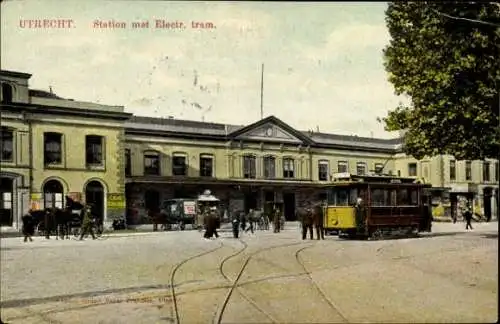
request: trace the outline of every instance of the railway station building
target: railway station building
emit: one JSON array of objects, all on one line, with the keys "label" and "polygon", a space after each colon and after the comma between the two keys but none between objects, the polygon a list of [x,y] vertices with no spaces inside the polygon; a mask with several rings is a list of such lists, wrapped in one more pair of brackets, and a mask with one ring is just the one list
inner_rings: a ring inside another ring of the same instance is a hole
[{"label": "railway station building", "polygon": [[306,131],[295,129],[279,118],[271,116],[247,125],[232,125],[175,119],[134,116],[120,106],[110,106],[61,98],[50,91],[29,89],[30,74],[3,70],[0,74],[1,82],[1,165],[0,220],[2,229],[20,230],[20,218],[29,208],[62,207],[66,194],[74,199],[92,203],[95,213],[103,217],[107,224],[117,217],[125,216],[129,225],[148,224],[147,210],[161,205],[164,200],[175,198],[193,198],[208,189],[221,200],[223,207],[229,211],[261,209],[269,202],[282,202],[286,218],[293,221],[296,207],[307,201],[326,199],[325,185],[330,182],[332,174],[345,172],[362,174],[377,170],[396,175],[413,177],[437,187],[448,188],[453,195],[473,195],[483,213],[491,212],[495,217],[498,212],[498,160],[476,161],[456,161],[450,156],[438,156],[418,161],[401,153],[401,139],[379,139]]}]

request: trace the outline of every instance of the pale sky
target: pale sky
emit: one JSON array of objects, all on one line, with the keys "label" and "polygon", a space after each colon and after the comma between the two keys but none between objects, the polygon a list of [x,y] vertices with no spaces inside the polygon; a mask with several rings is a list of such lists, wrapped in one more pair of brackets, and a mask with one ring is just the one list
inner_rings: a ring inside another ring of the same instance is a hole
[{"label": "pale sky", "polygon": [[[30,88],[48,90],[51,85],[54,92],[61,97],[113,105],[123,105],[127,111],[138,115],[209,121],[242,125],[260,120],[260,94],[261,64],[264,63],[264,117],[274,115],[297,129],[304,130],[319,128],[321,132],[390,138],[398,135],[385,132],[376,119],[406,99],[396,97],[383,66],[382,51],[390,39],[384,20],[387,3],[370,2],[348,3],[315,3],[123,1],[10,1],[1,3],[1,69],[31,73]],[[20,27],[20,19],[73,19],[75,27],[70,29],[29,29]],[[92,27],[96,19],[104,21],[126,22],[127,29],[100,29]],[[155,19],[184,22],[186,29],[155,29]],[[192,29],[191,21],[214,23],[215,29]],[[149,20],[148,29],[133,29],[131,23]]]}]

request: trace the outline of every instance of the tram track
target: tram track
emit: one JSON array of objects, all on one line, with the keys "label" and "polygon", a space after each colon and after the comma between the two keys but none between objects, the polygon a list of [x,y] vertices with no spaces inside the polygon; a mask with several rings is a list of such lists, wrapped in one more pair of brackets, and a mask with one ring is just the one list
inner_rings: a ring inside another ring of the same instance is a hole
[{"label": "tram track", "polygon": [[[275,249],[288,247],[298,245],[304,244],[304,242],[298,242],[296,243],[292,243],[274,246],[258,250],[250,254],[245,260],[241,268],[237,273],[235,278],[220,308],[218,309],[213,318],[212,323],[217,324],[221,324],[223,317],[228,305],[231,298],[236,289],[242,296],[244,295],[239,288],[238,284],[249,263],[253,258],[255,256],[261,253]],[[255,303],[251,302],[252,306],[254,306],[257,310],[263,314],[273,323],[278,323],[278,321],[271,315]],[[231,279],[224,274],[224,275],[229,281]]]},{"label": "tram track", "polygon": [[307,275],[311,283],[315,288],[321,296],[327,303],[342,319],[345,323],[349,323],[349,321],[344,314],[340,311],[338,306],[334,304],[334,302],[329,298],[327,296],[313,278],[310,271],[308,270],[303,261],[300,257],[300,254],[306,250],[313,247],[314,246],[306,246],[296,251],[295,256],[297,263],[299,263],[302,267]]},{"label": "tram track", "polygon": [[171,297],[172,301],[174,315],[174,319],[176,324],[180,324],[180,317],[178,303],[175,288],[175,276],[178,270],[184,265],[189,262],[201,257],[217,251],[223,248],[224,244],[220,242],[218,247],[203,252],[190,257],[182,261],[175,265],[171,273],[170,278]]}]

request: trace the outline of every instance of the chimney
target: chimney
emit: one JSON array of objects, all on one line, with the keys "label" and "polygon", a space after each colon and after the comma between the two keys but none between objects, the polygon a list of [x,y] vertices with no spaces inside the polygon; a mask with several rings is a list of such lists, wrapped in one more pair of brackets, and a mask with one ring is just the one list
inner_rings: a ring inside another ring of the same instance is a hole
[{"label": "chimney", "polygon": [[316,132],[320,133],[318,132],[320,132],[319,125],[317,125],[316,128]]}]

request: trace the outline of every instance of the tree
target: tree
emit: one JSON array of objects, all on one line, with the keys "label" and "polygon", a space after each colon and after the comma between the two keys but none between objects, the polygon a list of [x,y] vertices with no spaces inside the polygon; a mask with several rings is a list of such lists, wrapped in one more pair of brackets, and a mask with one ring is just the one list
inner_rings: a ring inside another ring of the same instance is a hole
[{"label": "tree", "polygon": [[404,130],[404,152],[418,159],[428,156],[443,154],[453,155],[458,159],[471,159],[498,158],[500,143],[499,116],[500,104],[500,7],[498,3],[460,2],[456,1],[443,3],[435,2],[397,2],[390,3],[386,12],[386,22],[392,39],[384,51],[384,64],[389,80],[394,86],[396,95],[407,95],[412,103],[408,106],[400,105],[379,121],[383,122],[387,131]]}]

